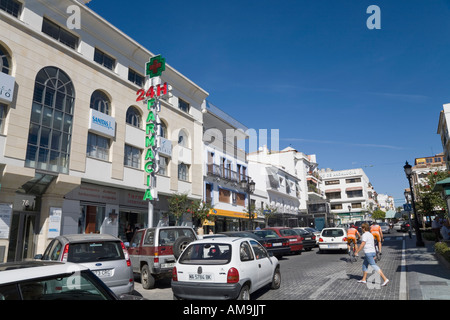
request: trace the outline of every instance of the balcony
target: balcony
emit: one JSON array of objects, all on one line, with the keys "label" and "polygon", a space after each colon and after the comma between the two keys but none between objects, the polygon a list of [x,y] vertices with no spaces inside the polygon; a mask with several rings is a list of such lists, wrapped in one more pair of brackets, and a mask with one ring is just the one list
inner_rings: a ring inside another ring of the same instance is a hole
[{"label": "balcony", "polygon": [[227,168],[226,167],[214,164],[207,164],[207,175],[212,176],[219,177],[226,180],[239,183],[242,180],[246,180],[249,178],[245,175]]}]

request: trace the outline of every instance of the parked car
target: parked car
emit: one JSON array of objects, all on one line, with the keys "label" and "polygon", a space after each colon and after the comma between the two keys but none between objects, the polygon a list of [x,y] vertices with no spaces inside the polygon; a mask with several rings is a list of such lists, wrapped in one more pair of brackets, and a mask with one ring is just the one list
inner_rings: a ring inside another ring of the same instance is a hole
[{"label": "parked car", "polygon": [[283,238],[278,236],[274,231],[268,230],[257,230],[253,231],[238,231],[222,232],[217,235],[226,235],[232,237],[243,237],[252,238],[256,240],[264,246],[268,252],[273,254],[278,259],[280,259],[284,256],[290,254],[290,242],[288,238]]},{"label": "parked car", "polygon": [[13,262],[0,264],[0,300],[120,300],[89,268],[77,264],[56,262],[52,261],[27,261],[23,262]]},{"label": "parked car", "polygon": [[294,231],[300,235],[304,250],[307,251],[309,251],[316,246],[316,236],[311,232],[301,228],[292,228]]},{"label": "parked car", "polygon": [[124,243],[119,239],[111,235],[105,234],[73,234],[58,236],[53,239],[47,247],[43,254],[36,255],[34,259],[66,262],[70,262],[82,265],[88,268],[102,280],[116,295],[127,294],[131,293],[134,289],[134,278],[129,255]]},{"label": "parked car", "polygon": [[179,258],[173,270],[173,275],[171,285],[175,299],[230,299],[249,300],[252,293],[261,288],[270,284],[272,289],[279,289],[281,281],[280,265],[277,258],[272,256],[259,242],[252,238],[222,237],[194,241],[188,245]]},{"label": "parked car", "polygon": [[385,222],[381,222],[377,224],[381,227],[382,233],[385,233],[390,234],[391,229],[390,228],[389,224]]},{"label": "parked car", "polygon": [[262,230],[270,230],[274,231],[279,235],[277,236],[288,238],[290,242],[291,253],[300,254],[303,248],[303,244],[301,238],[292,228],[284,227],[268,227],[270,228],[265,228]]},{"label": "parked car", "polygon": [[327,250],[347,250],[347,238],[346,240],[347,234],[345,228],[335,227],[331,228],[324,228],[321,233],[319,240],[319,250],[321,253]]},{"label": "parked car", "polygon": [[160,227],[137,230],[131,241],[128,249],[130,256],[134,273],[140,274],[141,282],[143,289],[149,289],[154,288],[155,282],[158,279],[171,276],[173,267],[176,260],[187,245],[191,242],[198,239],[196,234],[192,228],[188,227],[174,226],[168,227]]},{"label": "parked car", "polygon": [[315,235],[316,239],[316,246],[318,245],[319,239],[321,233],[322,232],[314,228],[310,227],[300,227],[300,228],[313,233]]}]

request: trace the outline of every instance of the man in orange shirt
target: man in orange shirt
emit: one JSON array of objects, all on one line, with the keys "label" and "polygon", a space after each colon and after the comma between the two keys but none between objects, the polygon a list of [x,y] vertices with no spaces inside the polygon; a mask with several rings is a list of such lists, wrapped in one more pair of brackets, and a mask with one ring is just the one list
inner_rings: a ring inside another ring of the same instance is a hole
[{"label": "man in orange shirt", "polygon": [[375,222],[370,228],[370,231],[374,237],[375,238],[377,239],[378,243],[378,249],[380,255],[382,246],[383,236],[382,231],[380,226]]},{"label": "man in orange shirt", "polygon": [[358,231],[354,225],[352,224],[350,228],[347,231],[347,241],[348,251],[350,251],[350,243],[354,241],[355,249],[357,244],[357,239],[361,238],[360,237],[360,235]]}]

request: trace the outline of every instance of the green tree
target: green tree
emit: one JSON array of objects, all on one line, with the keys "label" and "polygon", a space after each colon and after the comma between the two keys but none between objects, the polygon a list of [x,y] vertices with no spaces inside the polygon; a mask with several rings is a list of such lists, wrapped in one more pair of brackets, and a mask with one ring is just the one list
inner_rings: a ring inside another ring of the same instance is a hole
[{"label": "green tree", "polygon": [[372,216],[373,220],[381,220],[385,219],[386,214],[387,213],[379,209],[378,209],[374,211],[373,210]]},{"label": "green tree", "polygon": [[426,215],[427,216],[434,215],[436,211],[444,209],[446,206],[445,200],[441,196],[440,192],[432,192],[437,182],[445,179],[450,176],[449,172],[445,171],[437,171],[435,172],[429,172],[423,184],[419,184],[416,190],[417,194],[415,194],[416,198],[415,206],[418,214]]}]

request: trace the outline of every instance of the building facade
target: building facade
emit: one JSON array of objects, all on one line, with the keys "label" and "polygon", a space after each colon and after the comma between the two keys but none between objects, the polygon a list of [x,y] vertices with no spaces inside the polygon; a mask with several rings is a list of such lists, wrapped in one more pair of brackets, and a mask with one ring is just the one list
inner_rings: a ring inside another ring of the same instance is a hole
[{"label": "building facade", "polygon": [[[0,209],[0,261],[29,259],[36,253],[42,253],[49,240],[59,234],[78,233],[109,233],[123,238],[126,225],[143,227],[169,218],[167,200],[174,192],[187,192],[191,198],[201,199],[203,194],[202,107],[208,93],[168,65],[161,79],[173,87],[171,95],[161,102],[161,140],[159,166],[157,177],[158,201],[154,202],[153,221],[149,221],[148,202],[142,201],[146,185],[144,162],[146,105],[139,101],[138,91],[147,85],[143,69],[153,54],[78,1],[72,0],[51,0],[27,1],[7,0],[0,6],[0,51],[1,61],[0,86],[3,90],[0,96],[1,127],[0,138]],[[78,8],[82,21],[79,28],[69,28],[67,9],[70,5]]]},{"label": "building facade", "polygon": [[372,191],[371,185],[367,176],[362,169],[354,169],[334,171],[330,169],[324,169],[320,170],[320,175],[324,183],[324,190],[326,197],[330,202],[331,212],[336,218],[335,224],[342,224],[366,219],[370,208],[369,191]]},{"label": "building facade", "polygon": [[249,221],[248,206],[249,202],[248,195],[241,187],[240,182],[243,180],[249,180],[249,167],[246,159],[245,146],[245,141],[248,137],[246,132],[248,129],[238,121],[208,101],[206,101],[203,110],[204,140],[203,166],[204,170],[204,200],[209,203],[213,208],[211,211],[211,222],[206,221],[205,231],[211,230],[215,232],[244,230],[249,228]]}]

